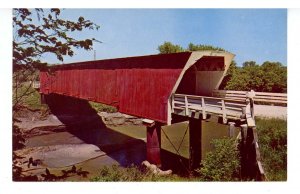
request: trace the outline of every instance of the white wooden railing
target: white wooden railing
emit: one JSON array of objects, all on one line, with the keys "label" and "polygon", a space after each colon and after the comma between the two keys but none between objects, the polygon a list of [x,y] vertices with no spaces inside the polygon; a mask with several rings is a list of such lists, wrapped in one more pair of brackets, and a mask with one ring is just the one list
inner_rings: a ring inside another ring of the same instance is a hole
[{"label": "white wooden railing", "polygon": [[[274,104],[287,105],[287,94],[285,93],[275,93],[259,92],[255,92],[254,100],[254,104],[256,102],[261,103]],[[239,100],[245,100],[247,96],[247,91],[242,91],[224,90],[214,90],[212,94],[212,96],[217,97],[228,99]]]},{"label": "white wooden railing", "polygon": [[243,108],[246,108],[246,103],[245,101],[237,100],[231,100],[220,98],[215,97],[199,96],[180,94],[174,94],[172,97],[172,112],[174,113],[178,113],[180,112],[186,116],[188,116],[193,112],[201,112],[203,119],[206,119],[207,114],[214,114],[223,117],[223,122],[225,123],[227,122],[227,118],[236,119],[240,118],[240,117],[243,113]]}]

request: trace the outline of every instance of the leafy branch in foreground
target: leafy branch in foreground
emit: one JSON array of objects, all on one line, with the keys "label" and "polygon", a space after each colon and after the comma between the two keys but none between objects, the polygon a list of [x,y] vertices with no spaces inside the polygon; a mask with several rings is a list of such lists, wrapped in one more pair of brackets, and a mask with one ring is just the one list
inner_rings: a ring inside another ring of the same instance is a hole
[{"label": "leafy branch in foreground", "polygon": [[[25,86],[21,83],[27,82],[32,83],[33,80],[38,79],[36,71],[47,66],[47,61],[42,61],[45,54],[54,55],[59,61],[63,61],[66,56],[73,57],[75,49],[92,50],[94,42],[101,42],[93,38],[81,38],[83,39],[74,38],[74,32],[81,32],[85,30],[98,30],[99,26],[91,21],[84,18],[85,17],[80,16],[73,21],[64,19],[61,16],[61,9],[13,9],[13,69],[14,93],[13,107],[17,106],[21,103],[23,98],[29,95],[28,93],[18,93],[18,89]],[[26,84],[31,88],[31,85]]]}]

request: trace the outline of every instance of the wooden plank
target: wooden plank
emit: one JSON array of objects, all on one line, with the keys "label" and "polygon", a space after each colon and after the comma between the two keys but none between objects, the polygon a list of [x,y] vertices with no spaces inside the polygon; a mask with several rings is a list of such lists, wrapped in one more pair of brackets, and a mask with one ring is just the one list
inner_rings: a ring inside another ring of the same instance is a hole
[{"label": "wooden plank", "polygon": [[[246,104],[244,103],[236,103],[226,102],[226,98],[225,100],[225,105],[230,105],[228,106],[232,105],[235,106],[246,107]],[[221,102],[218,102],[216,103],[221,104]]]},{"label": "wooden plank", "polygon": [[256,95],[261,95],[272,96],[276,96],[287,97],[287,94],[285,93],[274,93],[260,92],[255,92]]},{"label": "wooden plank", "polygon": [[203,119],[206,119],[207,118],[206,111],[206,107],[205,100],[206,99],[202,98],[202,115]]},{"label": "wooden plank", "polygon": [[190,100],[192,98],[194,99],[198,99],[200,100],[202,98],[216,100],[220,100],[231,101],[242,102],[242,101],[238,99],[239,100],[231,99],[227,99],[215,97],[201,96],[190,95],[180,94],[175,94],[175,100],[177,96],[178,97],[183,97],[187,96]]},{"label": "wooden plank", "polygon": [[174,112],[175,102],[174,97],[174,93],[171,97],[171,105],[172,103],[171,108],[171,112]]},{"label": "wooden plank", "polygon": [[219,94],[216,96],[227,97],[246,97],[246,94]]},{"label": "wooden plank", "polygon": [[[213,94],[245,94],[245,96],[248,91],[241,91],[225,90],[215,90],[214,89]],[[287,94],[285,93],[279,93],[263,92],[255,92],[255,95],[258,96],[272,96],[287,97]]]},{"label": "wooden plank", "polygon": [[246,92],[247,91],[242,91],[228,90],[215,90],[212,92],[217,93],[222,93],[229,94],[227,93],[241,94],[245,94]]},{"label": "wooden plank", "polygon": [[227,123],[226,115],[226,111],[225,104],[224,100],[222,100],[222,106],[223,118],[223,122],[224,124]]},{"label": "wooden plank", "polygon": [[285,100],[286,102],[287,98],[283,97],[279,97],[269,96],[255,96],[254,99],[263,99],[278,100]]},{"label": "wooden plank", "polygon": [[185,96],[185,112],[187,116],[188,114],[188,103],[187,96]]},{"label": "wooden plank", "polygon": [[236,110],[242,112],[242,107],[238,108],[232,107],[227,106],[226,109],[232,110]]},{"label": "wooden plank", "polygon": [[184,104],[182,105],[186,104],[184,102],[174,101],[172,102],[175,104]]}]

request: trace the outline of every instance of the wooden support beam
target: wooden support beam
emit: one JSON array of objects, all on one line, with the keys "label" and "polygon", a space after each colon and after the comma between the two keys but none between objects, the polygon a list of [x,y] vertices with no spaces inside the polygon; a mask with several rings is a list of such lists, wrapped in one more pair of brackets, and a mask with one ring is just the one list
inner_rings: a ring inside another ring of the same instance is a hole
[{"label": "wooden support beam", "polygon": [[235,124],[236,123],[232,122],[227,123],[229,124],[229,137],[234,137],[235,133]]},{"label": "wooden support beam", "polygon": [[154,122],[154,124],[152,125],[147,126],[147,141],[146,145],[147,149],[147,161],[148,161],[152,164],[154,164],[158,166],[159,168],[161,165],[161,158],[160,154],[161,144],[161,124],[157,123],[159,122]]},{"label": "wooden support beam", "polygon": [[190,162],[189,166],[190,170],[192,170],[199,167],[202,157],[202,148],[201,144],[202,140],[202,120],[200,116],[200,119],[196,119],[190,118],[189,121],[189,126],[190,136],[189,134],[190,140]]},{"label": "wooden support beam", "polygon": [[247,124],[242,124],[241,126],[240,124],[241,130],[242,141],[245,146],[246,143],[247,135],[247,131],[248,129]]}]

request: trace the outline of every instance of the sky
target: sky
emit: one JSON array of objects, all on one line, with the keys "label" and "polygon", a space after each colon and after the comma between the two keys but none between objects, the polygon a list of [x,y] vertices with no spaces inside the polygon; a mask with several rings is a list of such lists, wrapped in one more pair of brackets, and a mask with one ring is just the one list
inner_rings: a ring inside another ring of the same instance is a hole
[{"label": "sky", "polygon": [[[79,39],[92,38],[96,38],[104,43],[95,43],[94,48],[96,51],[96,59],[115,58],[122,57],[146,55],[158,53],[157,47],[167,41],[180,45],[185,48],[191,43],[198,44],[206,44],[221,47],[230,52],[236,55],[235,60],[239,66],[244,62],[251,60],[261,64],[265,61],[280,62],[287,66],[287,9],[63,9],[60,17],[72,20],[77,20],[80,15],[101,26],[98,31],[91,31],[87,30],[71,35]],[[91,60],[94,58],[94,51],[77,50],[75,56],[65,58],[64,63]],[[43,58],[50,63],[61,63],[56,60],[54,56],[47,55]]]}]

